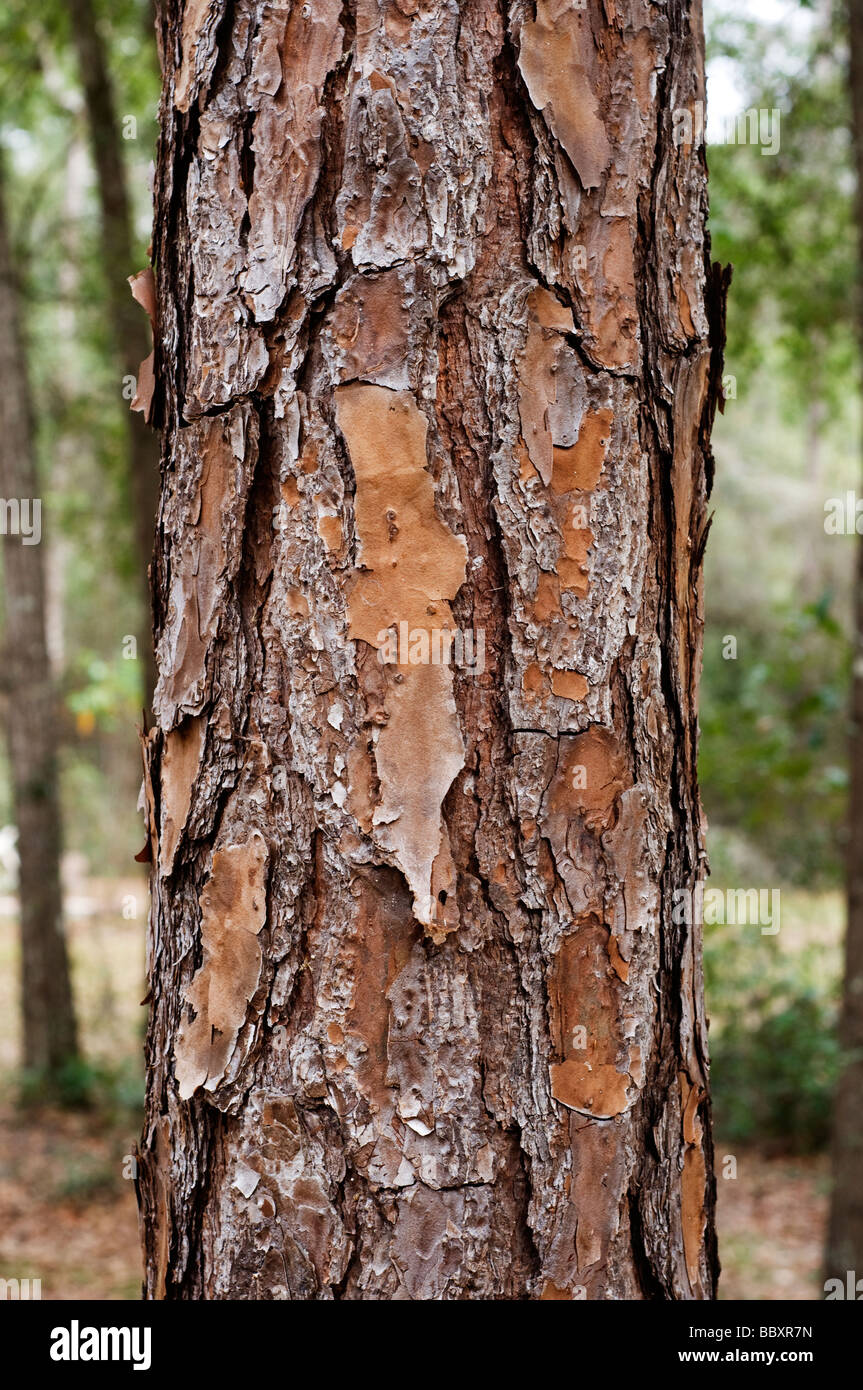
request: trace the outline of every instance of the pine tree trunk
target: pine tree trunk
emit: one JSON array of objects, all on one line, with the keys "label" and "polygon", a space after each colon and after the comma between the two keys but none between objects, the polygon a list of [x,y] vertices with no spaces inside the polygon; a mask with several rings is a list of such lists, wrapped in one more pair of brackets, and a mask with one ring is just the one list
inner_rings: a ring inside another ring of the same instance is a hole
[{"label": "pine tree trunk", "polygon": [[[99,200],[102,261],[108,298],[108,318],[118,369],[118,391],[122,377],[134,377],[139,382],[137,397],[146,396],[148,386],[140,379],[151,370],[148,320],[130,293],[128,280],[136,271],[132,217],[117,109],[104,45],[91,0],[69,0],[72,30],[84,95]],[[133,510],[143,622],[138,655],[143,660],[145,697],[149,705],[155,682],[155,668],[150,627],[151,597],[148,570],[151,562],[159,493],[158,450],[154,435],[147,425],[147,408],[128,416],[129,494]]]},{"label": "pine tree trunk", "polygon": [[24,1067],[50,1077],[77,1054],[76,1026],[63,926],[60,864],[61,838],[57,758],[57,713],[45,635],[45,589],[41,540],[42,519],[34,504],[41,504],[35,464],[32,417],[17,287],[5,207],[3,171],[0,167],[0,476],[0,505],[4,519],[2,544],[5,622],[1,680],[6,698],[5,719],[15,819],[18,830],[22,1021],[22,1059]]},{"label": "pine tree trunk", "polygon": [[[863,1278],[863,1194],[860,1178],[863,1161],[863,542],[858,542],[855,593],[856,632],[851,701],[849,830],[847,853],[847,916],[843,996],[839,1034],[843,1063],[836,1094],[833,1141],[833,1186],[826,1258],[825,1279],[839,1279],[844,1290],[848,1271]],[[849,0],[850,74],[853,138],[858,185],[857,210],[860,241],[860,264],[863,268],[863,3],[859,0]],[[863,291],[857,284],[858,337],[863,353]]]},{"label": "pine tree trunk", "polygon": [[714,1194],[699,929],[672,919],[673,896],[705,872],[695,758],[710,427],[719,391],[724,280],[709,264],[702,140],[703,38],[698,4],[454,3],[450,0],[189,3],[159,9],[164,86],[154,245],[158,285],[157,401],[165,471],[155,565],[159,682],[144,759],[153,861],[147,1107],[140,1181],[149,1297],[269,1299],[709,1299],[715,1290]]}]

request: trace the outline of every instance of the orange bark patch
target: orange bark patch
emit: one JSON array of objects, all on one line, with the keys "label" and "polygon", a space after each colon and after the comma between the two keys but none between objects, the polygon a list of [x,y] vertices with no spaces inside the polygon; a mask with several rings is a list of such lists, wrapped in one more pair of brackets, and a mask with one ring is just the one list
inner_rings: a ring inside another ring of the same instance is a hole
[{"label": "orange bark patch", "polygon": [[316,444],[313,439],[308,439],[304,445],[300,459],[300,464],[304,474],[310,474],[316,471],[319,465],[319,458]]},{"label": "orange bark patch", "polygon": [[348,792],[347,807],[364,832],[369,835],[372,831],[374,806],[373,795],[373,777],[371,756],[364,743],[351,746],[347,755]]},{"label": "orange bark patch", "polygon": [[587,826],[592,829],[604,829],[611,823],[617,798],[630,782],[618,741],[612,733],[596,724],[583,733],[562,739],[557,769],[548,790],[547,798],[549,810],[568,818],[576,811],[581,813]]},{"label": "orange bark patch", "polygon": [[560,302],[556,296],[544,287],[539,287],[531,292],[530,301],[531,311],[537,322],[541,327],[552,329],[561,333],[574,333],[574,322],[571,310]]},{"label": "orange bark patch", "polygon": [[155,325],[157,308],[156,303],[156,290],[154,273],[151,266],[147,267],[128,279],[133,297],[144,309],[150,320],[151,326],[155,332]]},{"label": "orange bark patch", "polygon": [[346,441],[356,477],[356,519],[360,545],[360,569],[349,599],[350,634],[380,648],[391,625],[405,620],[412,626],[429,626],[427,608],[437,604],[441,627],[453,624],[447,600],[454,597],[464,579],[467,551],[464,538],[455,536],[436,513],[433,481],[426,468],[427,421],[410,394],[373,385],[351,384],[336,388],[337,419]]},{"label": "orange bark patch", "polygon": [[589,591],[589,569],[588,560],[589,550],[594,538],[591,530],[565,525],[564,530],[565,553],[558,559],[558,573],[561,587],[581,597],[586,596]]},{"label": "orange bark patch", "polygon": [[404,5],[404,13],[393,4],[388,4],[385,9],[384,25],[388,36],[399,43],[404,43],[409,39],[411,32],[411,16],[415,11],[415,7],[408,4]]},{"label": "orange bark patch", "polygon": [[678,619],[682,628],[678,645],[678,667],[682,690],[688,690],[692,676],[692,643],[688,640],[689,612],[696,599],[690,576],[692,547],[693,477],[691,462],[697,441],[708,385],[709,353],[705,352],[690,365],[682,368],[676,383],[674,408],[675,446],[672,474],[675,523],[675,592]]},{"label": "orange bark patch", "polygon": [[623,958],[618,947],[617,939],[613,933],[610,932],[608,946],[609,957],[613,968],[622,982],[626,982],[628,978],[630,966],[628,961]]},{"label": "orange bark patch", "polygon": [[550,480],[553,468],[553,445],[548,423],[548,402],[554,399],[555,383],[552,370],[556,356],[555,342],[540,331],[530,328],[519,372],[519,406],[522,435],[531,462],[546,485]]},{"label": "orange bark patch", "polygon": [[681,1178],[681,1198],[684,1251],[690,1287],[695,1293],[699,1284],[700,1254],[704,1237],[706,1218],[704,1203],[706,1180],[706,1167],[703,1153],[700,1147],[692,1147],[685,1150],[683,1171]]},{"label": "orange bark patch", "polygon": [[540,571],[537,586],[537,590],[533,605],[534,613],[539,622],[545,623],[553,616],[560,616],[561,612],[560,597],[560,584],[557,576],[550,574],[545,571]]},{"label": "orange bark patch", "polygon": [[550,1064],[551,1090],[554,1098],[571,1109],[607,1119],[627,1109],[637,1089],[630,1071],[638,1060],[623,1036],[621,982],[610,964],[608,947],[609,929],[592,917],[580,923],[576,932],[564,938],[549,975],[549,995],[553,1044],[561,1061]]},{"label": "orange bark patch", "polygon": [[605,461],[613,417],[612,410],[605,408],[587,412],[581,421],[577,443],[568,449],[555,448],[551,489],[558,494],[574,491],[592,492],[597,486]]},{"label": "orange bark patch", "polygon": [[411,135],[409,142],[412,157],[423,175],[427,174],[435,161],[436,151],[433,145],[421,138]]},{"label": "orange bark patch", "polygon": [[701,282],[702,264],[697,247],[684,244],[680,247],[679,258],[680,279],[679,284],[679,307],[681,326],[685,335],[690,339],[698,337],[698,331],[695,326],[694,316],[703,311]]},{"label": "orange bark patch", "polygon": [[583,675],[574,671],[566,671],[554,670],[552,674],[552,688],[555,695],[574,701],[581,701],[587,693],[588,684]]},{"label": "orange bark patch", "polygon": [[572,1058],[561,1064],[552,1064],[550,1069],[552,1097],[567,1107],[601,1117],[609,1118],[621,1113],[627,1108],[627,1096],[630,1077],[619,1071],[614,1064],[604,1064],[599,1060],[596,1046],[592,1044],[585,1061]]},{"label": "orange bark patch", "polygon": [[570,1117],[570,1137],[573,1153],[573,1177],[571,1200],[577,1222],[575,1241],[578,1280],[584,1284],[587,1298],[603,1297],[606,1274],[603,1266],[608,1257],[610,1246],[619,1228],[621,1195],[626,1181],[624,1149],[617,1126],[586,1123],[573,1113]]},{"label": "orange bark patch", "polygon": [[[352,384],[336,388],[337,418],[348,448],[356,479],[355,511],[361,562],[348,601],[351,637],[380,650],[390,629],[402,622],[427,631],[455,627],[449,604],[464,580],[467,552],[465,539],[455,535],[436,513],[434,483],[426,468],[426,420],[411,395],[374,385]],[[455,872],[441,815],[441,803],[464,762],[464,747],[453,695],[453,677],[450,665],[408,665],[394,675],[386,697],[387,718],[374,750],[380,782],[380,802],[373,815],[377,842],[395,857],[414,893],[414,915],[437,939],[455,926]]]},{"label": "orange bark patch", "polygon": [[187,720],[184,724],[167,735],[160,770],[161,792],[161,830],[159,844],[159,862],[161,876],[171,873],[178,844],[188,816],[194,783],[200,763],[206,731],[206,717],[200,716]]},{"label": "orange bark patch", "polygon": [[395,856],[414,894],[414,915],[437,941],[458,925],[455,869],[440,805],[464,762],[464,749],[453,693],[452,669],[444,666],[424,665],[404,669],[402,681],[394,683],[385,703],[389,718],[374,749],[380,783],[380,801],[373,818],[377,841]]},{"label": "orange bark patch", "polygon": [[289,614],[293,616],[307,616],[309,612],[309,606],[307,598],[298,590],[294,589],[287,589],[285,592],[285,605]]},{"label": "orange bark patch", "polygon": [[330,551],[338,551],[341,547],[343,539],[343,529],[340,517],[325,514],[318,517],[317,528],[318,533],[322,538]]},{"label": "orange bark patch", "polygon": [[682,330],[686,336],[691,338],[695,336],[695,331],[690,308],[690,301],[684,285],[681,281],[678,285],[678,307]]},{"label": "orange bark patch", "polygon": [[637,102],[643,115],[650,113],[654,99],[652,88],[652,80],[657,61],[657,54],[651,31],[645,27],[637,33],[630,46],[632,61],[632,75]]},{"label": "orange bark patch", "polygon": [[544,685],[544,680],[542,672],[540,668],[535,662],[529,665],[524,673],[522,682],[524,693],[530,698],[534,698],[542,692]]},{"label": "orange bark patch", "polygon": [[[562,548],[557,564],[559,587],[579,597],[586,597],[589,591],[589,551],[595,537],[587,524],[590,508],[590,495],[598,485],[604,465],[614,416],[609,408],[587,412],[581,419],[576,442],[568,448],[553,447],[550,506],[561,536]],[[548,619],[540,616],[538,609],[536,615],[541,622]]]}]

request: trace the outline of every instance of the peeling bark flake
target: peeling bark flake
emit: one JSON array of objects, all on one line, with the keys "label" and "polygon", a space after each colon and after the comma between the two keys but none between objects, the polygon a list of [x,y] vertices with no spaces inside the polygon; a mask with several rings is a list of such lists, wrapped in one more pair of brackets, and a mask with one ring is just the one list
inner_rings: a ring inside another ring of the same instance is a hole
[{"label": "peeling bark flake", "polygon": [[[356,511],[360,567],[349,596],[350,634],[379,651],[402,622],[415,634],[455,627],[449,600],[455,597],[465,575],[466,545],[436,516],[433,481],[426,470],[426,420],[411,396],[370,385],[348,385],[336,391],[337,414],[357,479]],[[382,794],[373,814],[378,843],[392,854],[411,885],[416,918],[438,939],[455,925],[445,907],[455,888],[454,868],[441,817],[442,800],[464,763],[464,748],[453,692],[453,677],[449,665],[399,665],[384,701],[385,722],[374,749]]]},{"label": "peeling bark flake", "polygon": [[198,1088],[214,1089],[222,1076],[260,975],[262,955],[257,937],[266,920],[266,873],[269,856],[262,834],[255,831],[247,843],[228,845],[214,853],[211,873],[200,897],[203,960],[184,997],[194,1016],[181,1026],[175,1050],[175,1071],[181,1099],[188,1099]]}]

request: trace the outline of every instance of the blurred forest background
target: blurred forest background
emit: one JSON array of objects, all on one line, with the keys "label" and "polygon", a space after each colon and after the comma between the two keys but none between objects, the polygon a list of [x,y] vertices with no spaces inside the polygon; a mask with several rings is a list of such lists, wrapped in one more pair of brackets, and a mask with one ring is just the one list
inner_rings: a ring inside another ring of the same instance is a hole
[{"label": "blurred forest background", "polygon": [[[825,534],[824,501],[859,486],[861,415],[852,292],[855,274],[854,186],[843,30],[830,0],[763,0],[756,9],[733,0],[709,0],[708,150],[714,259],[734,264],[728,321],[726,408],[715,430],[716,480],[706,571],[707,623],[702,700],[701,776],[715,887],[781,889],[781,931],[767,936],[756,926],[708,926],[706,946],[724,1298],[818,1298],[829,1175],[826,1154],[838,1053],[835,1027],[841,975],[843,826],[847,797],[847,704],[851,663],[854,536]],[[66,918],[82,1054],[48,1098],[38,1076],[20,1071],[15,830],[8,761],[0,751],[0,1277],[42,1277],[43,1298],[137,1298],[140,1281],[132,1173],[141,1102],[146,880],[134,857],[142,842],[138,740],[145,681],[136,488],[128,414],[134,387],[117,341],[117,255],[106,244],[105,208],[94,159],[101,139],[118,150],[132,218],[119,274],[130,277],[147,264],[159,77],[148,0],[91,0],[114,90],[99,132],[81,73],[83,0],[3,0],[0,4],[0,155],[12,251],[21,293],[26,365],[33,398],[45,573],[47,646],[58,697]],[[752,108],[781,111],[779,152],[723,141],[723,123]],[[141,334],[147,318],[128,296]],[[7,699],[0,672],[0,723]]]}]

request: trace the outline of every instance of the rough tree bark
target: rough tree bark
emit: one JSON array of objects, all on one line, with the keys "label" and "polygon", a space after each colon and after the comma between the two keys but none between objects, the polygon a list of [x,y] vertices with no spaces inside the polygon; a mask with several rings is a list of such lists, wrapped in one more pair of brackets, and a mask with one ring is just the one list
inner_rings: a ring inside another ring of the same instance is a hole
[{"label": "rough tree bark", "polygon": [[[85,100],[90,141],[99,195],[101,251],[108,298],[109,323],[120,375],[138,378],[151,372],[148,322],[131,296],[127,280],[136,271],[133,226],[119,122],[106,52],[92,0],[68,0],[73,36]],[[152,556],[159,495],[158,446],[146,422],[148,383],[139,380],[138,396],[128,421],[129,457],[129,488],[134,514],[142,619],[139,655],[143,661],[145,697],[149,705],[155,683],[155,667],[150,626],[151,597],[148,571]]]},{"label": "rough tree bark", "polygon": [[21,961],[22,1059],[24,1067],[50,1077],[77,1054],[76,1025],[63,925],[60,863],[61,835],[57,758],[57,714],[45,634],[45,587],[41,544],[25,544],[24,534],[10,534],[16,523],[8,505],[18,508],[19,527],[23,502],[28,506],[26,530],[35,539],[33,502],[39,498],[34,452],[33,426],[17,286],[5,209],[3,170],[0,166],[0,485],[4,512],[3,567],[5,627],[2,655],[2,686],[6,697],[5,718],[15,817],[18,833]]},{"label": "rough tree bark", "polygon": [[[839,1279],[844,1290],[848,1271],[856,1271],[855,1277],[863,1277],[863,1194],[860,1177],[863,1160],[863,542],[858,542],[855,593],[856,646],[852,677],[851,710],[849,824],[847,855],[847,915],[844,982],[839,1034],[843,1060],[835,1103],[832,1159],[833,1185],[824,1278]],[[860,277],[863,282],[863,1],[848,0],[853,148],[857,174],[857,213],[860,243]],[[863,285],[857,284],[858,337],[863,354]]]},{"label": "rough tree bark", "polygon": [[[167,0],[158,17],[164,84],[156,199],[157,393],[164,471],[155,571],[159,677],[144,778],[153,858],[147,1108],[139,1181],[149,1298],[438,1299],[707,1298],[715,1291],[714,1196],[699,931],[672,919],[672,895],[704,873],[695,744],[710,427],[720,384],[723,279],[708,260],[704,150],[685,130],[704,94],[702,21],[698,4],[343,0]],[[462,642],[447,664],[445,628]]]}]

